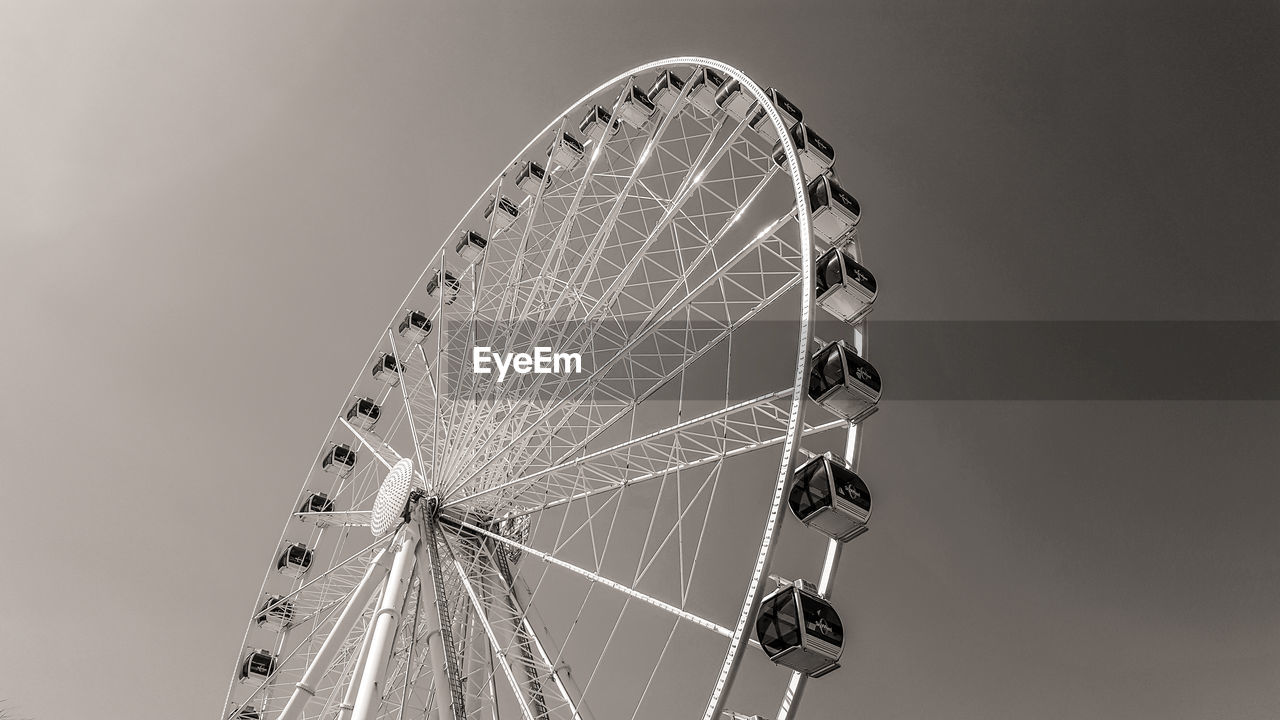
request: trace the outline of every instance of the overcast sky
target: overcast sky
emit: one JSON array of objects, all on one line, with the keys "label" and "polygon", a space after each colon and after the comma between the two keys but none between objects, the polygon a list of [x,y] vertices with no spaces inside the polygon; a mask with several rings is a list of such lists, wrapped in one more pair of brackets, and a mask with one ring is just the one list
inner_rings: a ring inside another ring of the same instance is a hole
[{"label": "overcast sky", "polygon": [[[841,177],[863,204],[866,260],[882,283],[877,320],[1280,320],[1277,193],[1280,189],[1280,4],[1105,2],[562,3],[247,1],[0,0],[0,378],[0,698],[36,720],[207,718],[217,714],[261,568],[337,403],[409,284],[486,182],[546,122],[600,81],[647,60],[688,53],[719,58],[784,91],[837,149]],[[807,717],[1272,719],[1280,715],[1280,443],[1280,403],[1272,401],[1054,401],[1036,399],[887,401],[868,432],[862,469],[877,492],[876,528],[847,551],[836,594],[856,632],[841,674],[808,685]],[[1185,340],[1207,367],[1278,367],[1275,361],[1223,356],[1188,324]]]}]

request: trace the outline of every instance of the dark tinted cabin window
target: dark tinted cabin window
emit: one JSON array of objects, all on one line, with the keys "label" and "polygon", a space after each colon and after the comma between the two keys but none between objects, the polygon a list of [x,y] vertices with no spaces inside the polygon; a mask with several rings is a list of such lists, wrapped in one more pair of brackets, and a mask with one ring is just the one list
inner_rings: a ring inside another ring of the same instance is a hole
[{"label": "dark tinted cabin window", "polygon": [[858,201],[850,194],[837,185],[833,185],[831,190],[833,198],[841,205],[850,211],[855,217],[860,215],[860,207]]},{"label": "dark tinted cabin window", "polygon": [[843,278],[843,270],[838,250],[832,249],[819,258],[816,275],[817,276],[816,287],[817,294],[821,295],[831,288],[840,284]]},{"label": "dark tinted cabin window", "polygon": [[833,470],[835,477],[835,492],[841,497],[868,512],[871,508],[871,499],[869,490],[860,477],[852,471],[843,467],[838,467]]},{"label": "dark tinted cabin window", "polygon": [[795,476],[789,499],[790,506],[798,518],[805,519],[830,504],[831,491],[825,461],[820,460],[807,464],[798,470]]},{"label": "dark tinted cabin window", "polygon": [[829,204],[828,203],[827,181],[825,177],[818,177],[809,185],[809,200],[811,208],[814,211]]},{"label": "dark tinted cabin window", "polygon": [[837,346],[824,353],[815,363],[810,380],[810,395],[815,398],[819,397],[835,386],[842,385],[844,380],[844,372],[840,359],[840,350]]},{"label": "dark tinted cabin window", "polygon": [[834,149],[826,141],[811,130],[806,128],[807,142],[811,144],[817,151],[829,157],[834,157]]},{"label": "dark tinted cabin window", "polygon": [[685,81],[672,71],[665,71],[664,73],[667,83],[677,91],[682,89],[685,85]]},{"label": "dark tinted cabin window", "polygon": [[583,119],[579,129],[585,133],[592,123],[598,121],[607,123],[610,118],[610,113],[600,106],[594,106]]},{"label": "dark tinted cabin window", "polygon": [[877,288],[876,280],[872,274],[864,267],[854,261],[850,258],[846,258],[846,262],[849,269],[849,277],[867,290],[870,294],[875,295]]},{"label": "dark tinted cabin window", "polygon": [[653,104],[643,92],[638,87],[632,86],[631,92],[631,96],[634,101],[644,107],[651,110],[655,107]]},{"label": "dark tinted cabin window", "polygon": [[724,77],[713,69],[707,68],[705,71],[708,82],[717,87],[721,86],[724,82]]},{"label": "dark tinted cabin window", "polygon": [[881,392],[881,380],[879,374],[871,364],[864,360],[851,350],[846,352],[846,359],[853,377],[876,393]]},{"label": "dark tinted cabin window", "polygon": [[843,645],[844,634],[842,624],[833,607],[821,600],[802,595],[801,600],[803,610],[806,632],[839,647]]},{"label": "dark tinted cabin window", "polygon": [[793,592],[784,592],[765,602],[760,611],[757,621],[757,637],[762,646],[769,655],[773,656],[789,648],[798,646],[800,642],[800,627]]},{"label": "dark tinted cabin window", "polygon": [[250,656],[249,660],[246,664],[249,672],[261,675],[269,675],[274,669],[275,661],[273,657],[264,653],[256,653]]},{"label": "dark tinted cabin window", "polygon": [[771,97],[775,105],[783,112],[790,116],[795,121],[800,121],[802,118],[802,114],[798,107],[785,98],[783,95],[775,90],[771,93]]}]

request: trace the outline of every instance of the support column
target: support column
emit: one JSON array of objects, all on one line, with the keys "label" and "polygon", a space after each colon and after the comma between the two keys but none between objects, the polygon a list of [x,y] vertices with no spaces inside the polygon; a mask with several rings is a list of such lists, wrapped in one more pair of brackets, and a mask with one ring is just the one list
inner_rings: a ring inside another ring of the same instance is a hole
[{"label": "support column", "polygon": [[389,554],[385,548],[374,558],[361,581],[352,592],[347,604],[342,611],[303,677],[297,684],[289,700],[277,720],[296,720],[301,714],[309,700],[314,697],[319,679],[329,670],[335,656],[379,585],[388,574]]},{"label": "support column", "polygon": [[379,608],[374,617],[366,668],[360,681],[351,720],[372,720],[384,695],[386,675],[398,630],[402,610],[411,581],[416,548],[420,542],[417,534],[408,525],[402,532],[401,547],[396,553]]},{"label": "support column", "polygon": [[373,620],[371,619],[366,629],[357,658],[342,701],[339,707],[339,720],[351,720],[355,701],[367,663],[370,645],[373,635]]}]

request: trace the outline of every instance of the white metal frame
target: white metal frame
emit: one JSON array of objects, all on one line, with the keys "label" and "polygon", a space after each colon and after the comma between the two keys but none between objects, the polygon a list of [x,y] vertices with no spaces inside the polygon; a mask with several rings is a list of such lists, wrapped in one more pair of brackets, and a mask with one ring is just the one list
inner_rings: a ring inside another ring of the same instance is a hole
[{"label": "white metal frame", "polygon": [[[450,266],[450,239],[393,316],[393,328],[408,308],[426,313],[435,329],[422,343],[400,343],[390,328],[371,355],[388,350],[398,359],[397,384],[363,391],[385,408],[379,426],[365,431],[337,417],[328,437],[354,437],[362,452],[361,463],[346,477],[329,478],[328,496],[349,499],[349,509],[296,515],[305,520],[331,514],[331,523],[310,523],[309,547],[335,546],[323,583],[297,583],[301,613],[311,635],[296,643],[281,636],[276,649],[292,648],[284,661],[300,675],[279,715],[282,720],[304,719],[309,698],[322,695],[343,720],[383,718],[387,702],[426,711],[433,701],[438,720],[460,720],[462,711],[450,702],[454,682],[472,699],[466,717],[499,716],[498,677],[504,680],[521,717],[592,720],[588,697],[594,673],[580,684],[563,660],[568,638],[557,644],[536,611],[540,583],[530,588],[519,576],[502,582],[482,551],[470,558],[448,538],[461,532],[499,553],[512,551],[565,571],[728,641],[703,707],[702,720],[721,718],[745,649],[784,511],[786,490],[801,440],[844,424],[825,416],[810,425],[805,420],[814,303],[812,222],[800,162],[784,121],[760,87],[741,71],[716,60],[689,56],[647,63],[607,81],[564,111],[518,153],[509,167],[517,168],[572,116],[613,88],[627,89],[638,74],[669,67],[712,68],[735,82],[761,107],[786,150],[786,173],[777,172],[770,149],[746,137],[750,118],[710,118],[688,110],[688,83],[656,121],[591,142],[572,179],[541,183],[507,233],[496,234],[490,217],[486,254],[476,265]],[[677,546],[685,563],[684,508],[672,530],[654,535],[652,555],[630,582],[608,577],[600,568],[609,540],[596,534],[631,486],[703,471],[712,496],[725,459],[767,448],[778,453],[770,499],[741,604],[728,624],[686,610],[683,566],[679,599],[659,597],[635,587],[664,547]],[[634,422],[637,408],[711,351],[729,345],[742,324],[788,295],[799,295],[794,370],[788,387],[710,412],[594,450],[604,438]],[[544,309],[529,340],[600,342],[614,354],[575,381],[538,378],[515,395],[489,378],[462,378],[442,321],[447,317],[521,321],[528,308]],[[408,453],[416,460],[421,486],[439,502],[440,518],[422,513],[400,530],[393,561],[388,550],[339,560],[347,533],[367,523],[367,506],[382,473]],[[661,284],[647,314],[615,315],[640,275],[651,271],[649,253],[682,233],[697,240],[680,282]],[[550,551],[467,520],[469,513],[500,508],[505,518],[541,514],[585,506],[588,519],[574,527],[564,520]],[[728,246],[731,232],[773,180],[789,181],[793,204],[740,246]],[[694,343],[653,359],[644,349],[666,341],[664,323],[700,315],[719,325]],[[414,293],[433,272],[456,276],[461,286],[455,302],[446,305],[443,290],[428,306]],[[633,323],[632,335],[610,339],[604,322],[557,329],[551,320],[558,313]],[[605,274],[614,233],[631,231],[640,237],[629,260]],[[484,202],[501,194],[506,172],[482,192],[447,239],[456,238]],[[596,567],[559,556],[563,546],[589,536]],[[715,171],[738,162],[747,188],[710,186]],[[793,675],[778,718],[792,718],[804,686],[804,676]],[[828,549],[819,591],[829,595],[841,549],[834,541]],[[448,557],[435,561],[426,550],[426,522],[440,532]],[[548,681],[558,704],[546,710],[531,693],[540,677]],[[415,577],[418,584],[414,623],[401,622]],[[380,583],[383,593],[363,632],[355,631]],[[446,647],[440,638],[451,627],[464,638],[460,648]],[[849,427],[846,459],[856,462],[857,426]],[[782,271],[743,270],[760,258],[780,264]],[[747,309],[729,304],[730,288],[750,295]],[[583,233],[575,218],[595,213],[602,218]],[[271,703],[275,687],[270,680],[253,693]],[[763,289],[756,293],[744,280],[750,271],[761,275]],[[670,133],[685,139],[686,154],[673,155]],[[705,209],[709,202],[733,211],[724,219]],[[590,282],[599,284],[594,296],[572,290]],[[523,269],[534,264],[544,269],[526,282]],[[485,292],[486,280],[501,284],[501,293]],[[617,380],[618,371],[633,378],[630,389]],[[449,667],[462,668],[463,678],[448,678]],[[424,675],[427,701],[415,694]],[[502,254],[506,243],[517,249],[514,259]]]}]

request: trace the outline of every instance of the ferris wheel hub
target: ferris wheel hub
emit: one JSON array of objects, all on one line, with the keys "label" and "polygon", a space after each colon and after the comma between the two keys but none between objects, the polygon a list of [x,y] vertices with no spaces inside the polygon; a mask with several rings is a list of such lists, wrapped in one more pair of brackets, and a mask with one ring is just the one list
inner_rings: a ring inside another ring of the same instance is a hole
[{"label": "ferris wheel hub", "polygon": [[397,527],[401,521],[407,514],[412,496],[421,490],[415,487],[415,479],[412,460],[404,457],[390,469],[382,482],[373,505],[370,527],[374,537],[381,537]]}]

